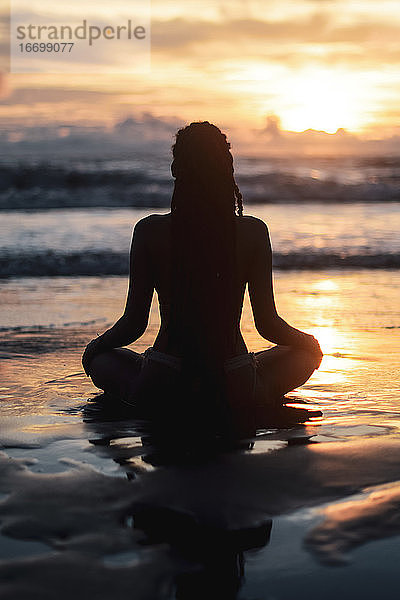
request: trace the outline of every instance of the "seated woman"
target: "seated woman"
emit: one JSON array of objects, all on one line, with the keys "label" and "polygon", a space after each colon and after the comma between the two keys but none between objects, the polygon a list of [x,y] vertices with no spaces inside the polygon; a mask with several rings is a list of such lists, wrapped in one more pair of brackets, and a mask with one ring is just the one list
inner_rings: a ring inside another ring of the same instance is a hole
[{"label": "seated woman", "polygon": [[[271,247],[267,227],[260,219],[243,215],[242,197],[234,178],[233,160],[226,137],[217,127],[207,122],[193,122],[176,133],[171,171],[175,181],[170,214],[148,216],[137,223],[134,230],[130,258],[130,281],[124,314],[110,329],[88,344],[82,360],[85,371],[97,387],[118,397],[144,415],[161,414],[173,406],[188,413],[200,406],[210,415],[225,415],[239,435],[253,435],[256,428],[270,424],[280,415],[294,415],[296,409],[284,406],[284,394],[305,383],[319,365],[323,354],[317,341],[313,336],[292,327],[277,314],[273,295]],[[275,344],[274,348],[249,354],[240,330],[240,320],[246,284],[249,291],[255,325],[261,336]],[[143,354],[124,348],[142,336],[146,329],[154,289],[158,292],[161,326],[153,346]],[[303,421],[312,413],[304,411],[295,418]]]}]

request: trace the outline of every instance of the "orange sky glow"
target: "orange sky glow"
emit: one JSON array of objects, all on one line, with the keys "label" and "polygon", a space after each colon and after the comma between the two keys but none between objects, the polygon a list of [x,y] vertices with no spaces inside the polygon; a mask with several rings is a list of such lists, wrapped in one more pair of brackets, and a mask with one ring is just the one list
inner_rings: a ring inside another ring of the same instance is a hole
[{"label": "orange sky glow", "polygon": [[[146,73],[121,73],[121,61],[129,61],[129,56],[112,55],[105,73],[79,74],[3,73],[0,90],[0,122],[7,127],[22,128],[51,123],[112,126],[115,122],[128,116],[149,112],[158,117],[176,117],[185,121],[207,119],[226,127],[257,130],[265,127],[267,115],[274,115],[282,129],[297,132],[312,129],[333,133],[340,127],[361,136],[384,138],[399,133],[400,54],[398,44],[400,21],[400,6],[397,0],[237,0],[196,2],[192,1],[167,3],[162,0],[152,0],[151,41],[151,70]],[[121,16],[129,14],[129,2],[119,0],[110,4],[110,11],[119,11]],[[37,0],[35,4],[43,11],[57,11],[57,4],[48,0]],[[88,2],[87,15],[95,8]],[[3,13],[3,40],[5,28]]]}]

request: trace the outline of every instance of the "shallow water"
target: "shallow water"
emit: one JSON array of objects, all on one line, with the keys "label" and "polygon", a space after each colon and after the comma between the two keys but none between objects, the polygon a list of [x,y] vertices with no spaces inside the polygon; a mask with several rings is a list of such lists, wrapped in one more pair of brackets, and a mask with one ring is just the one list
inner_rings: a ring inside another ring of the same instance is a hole
[{"label": "shallow water", "polygon": [[[324,419],[291,429],[260,431],[253,448],[210,458],[205,444],[195,465],[184,462],[186,432],[166,431],[168,452],[143,437],[143,428],[135,421],[88,417],[86,400],[97,392],[81,371],[80,354],[86,342],[122,313],[127,281],[125,277],[97,278],[89,277],[10,279],[2,284],[0,295],[2,306],[0,337],[2,355],[0,401],[2,445],[0,515],[2,522],[0,573],[9,581],[6,598],[24,598],[21,581],[38,595],[89,596],[95,579],[97,598],[123,598],[134,585],[139,598],[175,598],[176,574],[204,567],[204,552],[212,558],[216,531],[251,531],[238,539],[237,552],[215,556],[207,568],[219,571],[222,586],[236,588],[229,597],[275,599],[309,598],[327,597],[356,597],[361,585],[363,598],[375,598],[380,584],[387,581],[387,598],[398,598],[392,586],[398,576],[393,557],[398,553],[400,526],[394,516],[399,508],[400,452],[400,406],[397,350],[400,342],[399,272],[387,270],[275,272],[275,287],[278,310],[290,323],[317,336],[325,354],[320,368],[304,386],[291,394],[292,399],[319,405]],[[179,537],[181,519],[190,518],[194,514],[209,537],[195,550],[177,551],[171,531]],[[259,350],[269,345],[255,332],[247,299],[241,325],[250,350]],[[133,347],[140,352],[151,344],[157,332],[158,312],[154,303],[149,330]],[[162,504],[179,511],[164,518],[174,525],[164,531],[164,523],[154,506]],[[152,523],[165,543],[142,546],[138,540],[150,536]],[[140,512],[142,505],[153,507],[147,519]],[[236,568],[244,558],[245,579]],[[136,517],[142,528],[131,529]],[[201,585],[207,586],[207,573],[203,576]]]},{"label": "shallow water", "polygon": [[[34,276],[121,275],[128,272],[128,258],[133,226],[138,220],[155,211],[150,209],[78,208],[70,209],[27,211],[2,211],[0,223],[0,277],[21,276],[30,277]],[[253,205],[244,212],[261,218],[268,223],[274,252],[274,264],[279,268],[316,269],[328,269],[335,267],[391,268],[400,266],[400,207],[399,203],[381,201],[377,203],[360,202],[346,203],[342,202],[330,203],[321,202],[262,205]],[[161,208],[156,212],[163,213],[166,209]]]}]

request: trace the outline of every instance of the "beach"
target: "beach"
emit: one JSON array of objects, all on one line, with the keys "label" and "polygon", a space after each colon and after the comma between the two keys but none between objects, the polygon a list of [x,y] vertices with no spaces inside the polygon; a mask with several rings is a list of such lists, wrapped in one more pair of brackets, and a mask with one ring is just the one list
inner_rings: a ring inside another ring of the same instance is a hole
[{"label": "beach", "polygon": [[[236,598],[318,598],[353,597],[373,598],[385,582],[387,598],[396,598],[396,559],[400,527],[396,513],[400,502],[399,381],[396,363],[400,337],[397,295],[400,275],[395,269],[322,270],[275,271],[275,290],[279,312],[291,323],[317,336],[325,354],[320,368],[303,387],[290,394],[291,400],[319,406],[324,418],[290,429],[258,431],[253,448],[222,453],[210,459],[205,446],[203,460],[179,463],[186,450],[177,438],[170,440],[177,452],[174,458],[160,456],[145,439],[139,423],[87,413],[87,405],[98,392],[81,370],[80,357],[84,344],[121,314],[127,283],[126,277],[11,278],[2,282],[2,326],[1,443],[1,555],[2,593],[4,598],[97,597],[174,598],[179,588],[191,598],[198,585],[209,585],[210,598],[219,588],[197,580],[205,568],[202,554],[180,544],[181,521],[197,524],[205,533],[197,545],[209,549],[222,544],[216,559],[222,588]],[[241,326],[251,351],[269,346],[256,334],[247,300]],[[151,345],[157,331],[158,311],[154,301],[149,329],[133,347],[139,352]],[[235,532],[237,548],[217,541],[222,532]],[[241,556],[241,570],[234,567]],[[189,537],[196,542],[196,531]]]}]

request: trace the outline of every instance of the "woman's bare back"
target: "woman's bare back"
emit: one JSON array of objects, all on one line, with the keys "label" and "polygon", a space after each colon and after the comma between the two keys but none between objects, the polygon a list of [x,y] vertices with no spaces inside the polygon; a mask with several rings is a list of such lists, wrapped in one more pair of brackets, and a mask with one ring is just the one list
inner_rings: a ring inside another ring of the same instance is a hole
[{"label": "woman's bare back", "polygon": [[[171,212],[166,215],[155,215],[145,218],[142,222],[145,226],[144,234],[148,241],[146,248],[151,266],[148,275],[158,295],[161,319],[161,327],[154,344],[155,349],[173,355],[179,354],[179,350],[171,346],[166,332],[169,318],[169,310],[171,299],[171,250],[172,246],[171,229]],[[265,230],[265,225],[259,220],[250,216],[235,217],[236,237],[236,258],[235,299],[235,312],[240,318],[231,327],[237,329],[237,344],[233,355],[243,354],[247,352],[247,348],[240,331],[240,319],[246,285],[250,280],[252,271],[251,267],[254,263],[257,252],[257,241],[259,237],[260,224]]]}]

